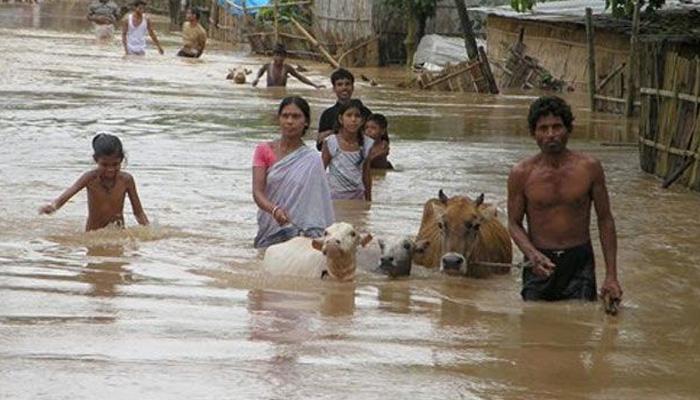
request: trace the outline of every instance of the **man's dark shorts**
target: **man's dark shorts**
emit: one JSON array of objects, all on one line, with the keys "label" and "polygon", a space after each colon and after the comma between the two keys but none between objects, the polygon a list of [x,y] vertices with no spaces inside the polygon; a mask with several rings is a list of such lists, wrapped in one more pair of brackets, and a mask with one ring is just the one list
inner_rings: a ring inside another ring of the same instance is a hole
[{"label": "man's dark shorts", "polygon": [[597,293],[595,273],[595,261],[592,246],[590,242],[569,249],[557,250],[537,249],[550,259],[557,266],[549,277],[540,277],[534,274],[531,268],[523,269],[522,279],[523,285],[521,294],[524,301],[554,301],[575,299],[593,301],[597,300]]}]

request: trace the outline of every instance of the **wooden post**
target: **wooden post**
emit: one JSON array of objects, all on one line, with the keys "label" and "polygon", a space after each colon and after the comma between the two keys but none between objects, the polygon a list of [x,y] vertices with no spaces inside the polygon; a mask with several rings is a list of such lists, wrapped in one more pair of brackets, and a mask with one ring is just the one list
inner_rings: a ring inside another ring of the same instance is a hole
[{"label": "wooden post", "polygon": [[635,86],[635,79],[637,67],[637,46],[639,30],[640,16],[640,11],[642,0],[637,0],[635,5],[632,24],[632,30],[630,42],[630,46],[627,78],[626,86],[627,92],[625,98],[625,117],[631,117],[634,112],[634,102],[636,89]]},{"label": "wooden post", "polygon": [[454,0],[455,4],[457,8],[464,36],[465,46],[469,60],[471,61],[475,61],[479,59],[479,55],[476,41],[473,30],[472,24],[469,17],[464,0]]},{"label": "wooden post", "polygon": [[279,0],[274,0],[274,31],[275,45],[280,42],[279,41]]},{"label": "wooden post", "polygon": [[246,31],[245,27],[247,20],[247,15],[246,2],[247,1],[243,0],[241,1],[242,13],[240,20],[239,18],[238,25],[238,42],[242,42],[244,40]]},{"label": "wooden post", "polygon": [[594,40],[594,31],[592,17],[592,12],[591,8],[585,8],[586,16],[586,29],[588,53],[588,70],[589,102],[591,112],[595,112],[596,81],[595,51]]},{"label": "wooden post", "polygon": [[493,94],[498,94],[499,90],[494,77],[492,73],[488,59],[485,50],[483,46],[479,46],[478,49],[482,72],[486,79],[488,83],[490,92]]}]

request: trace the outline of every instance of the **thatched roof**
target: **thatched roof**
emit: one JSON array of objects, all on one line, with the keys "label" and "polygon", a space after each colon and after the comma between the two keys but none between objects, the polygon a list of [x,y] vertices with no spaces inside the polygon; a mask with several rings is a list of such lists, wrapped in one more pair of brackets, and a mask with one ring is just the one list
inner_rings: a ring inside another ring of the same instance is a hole
[{"label": "thatched roof", "polygon": [[[538,3],[531,12],[519,13],[513,10],[510,6],[469,8],[473,11],[501,17],[533,22],[538,21],[555,24],[562,23],[576,24],[585,26],[585,8],[591,8],[593,12],[593,20],[595,28],[629,35],[631,31],[631,19],[613,17],[609,10],[605,10],[605,0],[568,0],[561,1]],[[654,13],[642,13],[640,28],[640,39],[644,41],[655,40],[665,40],[689,42],[700,42],[700,4],[688,4],[682,3],[677,0],[668,0],[663,8]]]}]

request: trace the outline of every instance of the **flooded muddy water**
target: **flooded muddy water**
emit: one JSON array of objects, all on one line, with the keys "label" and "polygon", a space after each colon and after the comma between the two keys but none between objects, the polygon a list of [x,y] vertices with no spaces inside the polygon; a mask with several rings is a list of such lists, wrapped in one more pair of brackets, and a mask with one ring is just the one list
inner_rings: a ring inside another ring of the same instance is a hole
[{"label": "flooded muddy water", "polygon": [[[604,162],[619,236],[619,272],[625,295],[619,317],[606,317],[598,303],[524,304],[519,298],[520,279],[517,273],[485,280],[448,277],[417,267],[411,279],[390,280],[369,272],[372,265],[361,265],[356,282],[347,284],[274,278],[259,273],[259,255],[251,245],[257,228],[251,192],[251,155],[256,143],[276,137],[275,112],[281,96],[299,93],[312,103],[313,130],[323,109],[334,103],[331,89],[313,90],[292,79],[287,90],[257,89],[223,80],[231,66],[256,67],[265,60],[216,43],[197,62],[175,58],[180,37],[160,30],[167,54],[160,56],[151,48],[145,58],[123,58],[120,42],[97,44],[84,19],[84,3],[61,2],[0,7],[0,332],[0,399],[110,398],[391,399],[697,399],[700,392],[700,283],[700,196],[680,187],[662,191],[657,180],[640,172],[636,147],[603,146],[605,142],[634,142],[636,133],[617,117],[588,114],[583,94],[568,94],[577,115],[571,147],[594,154]],[[537,94],[529,92],[492,96],[400,90],[393,85],[406,75],[401,68],[361,70],[383,84],[374,88],[359,80],[355,93],[371,108],[388,116],[392,141],[390,158],[399,170],[375,176],[373,205],[339,203],[338,216],[382,238],[416,234],[424,202],[442,188],[449,194],[484,194],[504,211],[507,172],[516,161],[538,150],[526,129],[526,109]],[[53,216],[37,216],[37,208],[51,200],[92,166],[90,140],[101,129],[121,136],[129,159],[125,169],[134,175],[151,227],[138,227],[127,206],[128,229],[83,233],[87,198],[82,192]],[[304,62],[312,80],[327,83],[330,67]],[[603,275],[600,248],[596,240],[599,281]]]}]

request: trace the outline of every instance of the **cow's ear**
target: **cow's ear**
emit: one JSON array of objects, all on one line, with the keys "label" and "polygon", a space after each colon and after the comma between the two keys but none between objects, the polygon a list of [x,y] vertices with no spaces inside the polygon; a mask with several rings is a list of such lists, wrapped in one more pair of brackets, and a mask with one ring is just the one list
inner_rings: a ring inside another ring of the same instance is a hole
[{"label": "cow's ear", "polygon": [[378,239],[377,241],[379,246],[382,253],[385,251],[385,243],[383,239]]},{"label": "cow's ear", "polygon": [[438,197],[441,203],[446,204],[447,204],[448,200],[448,196],[446,195],[442,189],[440,189],[438,195]]},{"label": "cow's ear", "polygon": [[488,221],[493,219],[497,217],[497,210],[495,206],[490,205],[480,209],[479,212],[481,215],[482,221]]},{"label": "cow's ear", "polygon": [[441,219],[445,214],[445,207],[443,203],[441,203],[431,202],[430,205],[432,210],[432,214],[433,218],[437,221]]},{"label": "cow's ear", "polygon": [[414,251],[414,253],[418,253],[421,254],[425,252],[430,244],[429,240],[422,239],[415,242]]},{"label": "cow's ear", "polygon": [[481,205],[483,204],[484,200],[484,193],[481,193],[477,198],[475,201],[475,205],[477,208]]},{"label": "cow's ear", "polygon": [[366,247],[367,245],[373,238],[371,234],[367,233],[366,235],[362,236],[361,241],[360,239],[360,244],[362,247]]},{"label": "cow's ear", "polygon": [[313,239],[311,243],[312,247],[316,250],[318,251],[322,251],[323,243],[323,241],[319,239]]}]

